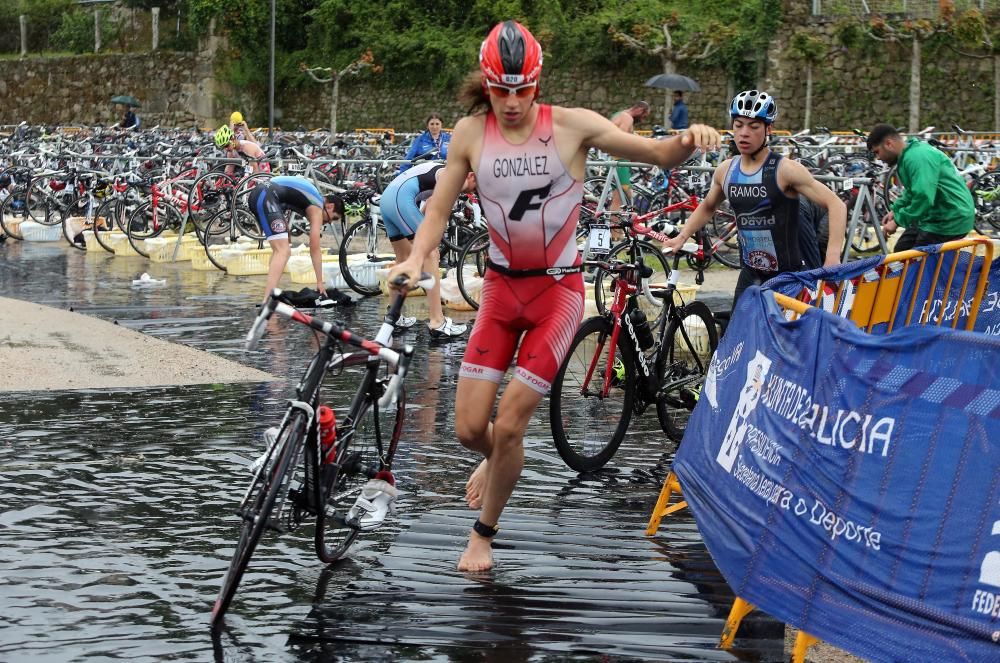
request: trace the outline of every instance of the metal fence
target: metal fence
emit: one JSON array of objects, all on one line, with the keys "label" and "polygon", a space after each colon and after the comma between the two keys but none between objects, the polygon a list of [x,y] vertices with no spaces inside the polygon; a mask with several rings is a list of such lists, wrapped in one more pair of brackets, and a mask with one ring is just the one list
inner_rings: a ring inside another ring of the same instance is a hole
[{"label": "metal fence", "polygon": [[[919,18],[933,18],[939,15],[941,8],[941,0],[812,0],[812,15],[825,15],[829,16],[846,15],[863,16],[873,14],[901,14]],[[977,9],[984,12],[1000,10],[1000,0],[951,0],[956,12],[960,13],[970,9]]]}]

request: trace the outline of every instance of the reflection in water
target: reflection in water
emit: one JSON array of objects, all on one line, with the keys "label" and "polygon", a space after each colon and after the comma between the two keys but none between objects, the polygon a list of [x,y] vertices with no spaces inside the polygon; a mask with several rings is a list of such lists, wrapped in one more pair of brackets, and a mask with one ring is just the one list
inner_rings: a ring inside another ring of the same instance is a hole
[{"label": "reflection in water", "polygon": [[[235,508],[250,478],[244,467],[262,450],[261,432],[277,422],[316,345],[309,331],[283,320],[271,324],[258,352],[244,355],[241,341],[254,315],[261,280],[45,246],[7,242],[0,250],[0,294],[80,311],[232,358],[287,379],[274,383],[99,391],[0,394],[0,584],[0,660],[116,658],[132,661],[189,660],[407,660],[478,661],[732,659],[714,648],[731,595],[710,562],[689,515],[675,518],[651,541],[642,535],[673,447],[659,434],[655,417],[638,417],[609,470],[580,477],[564,466],[552,447],[544,406],[527,431],[525,471],[504,520],[495,573],[485,579],[461,575],[453,569],[474,516],[459,498],[474,461],[453,438],[454,387],[464,343],[428,344],[421,324],[401,338],[418,346],[411,376],[405,428],[395,467],[401,491],[398,514],[377,532],[360,538],[349,558],[324,570],[313,553],[310,526],[284,536],[264,535],[221,632],[214,642],[206,623],[236,537]],[[347,309],[320,313],[369,333],[376,329],[386,302],[372,299]],[[773,623],[761,618],[737,656],[765,660],[781,647]],[[344,408],[355,385],[350,373],[327,381],[327,401]],[[144,270],[168,283],[162,288],[134,291],[129,282]]]}]

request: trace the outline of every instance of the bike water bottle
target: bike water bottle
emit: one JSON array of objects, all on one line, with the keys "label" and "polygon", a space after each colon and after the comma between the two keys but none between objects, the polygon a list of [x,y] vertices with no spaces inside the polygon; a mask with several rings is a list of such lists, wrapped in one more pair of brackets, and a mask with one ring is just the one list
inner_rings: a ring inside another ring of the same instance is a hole
[{"label": "bike water bottle", "polygon": [[637,305],[628,312],[630,323],[634,331],[637,342],[642,350],[646,350],[653,346],[655,341],[646,315]]},{"label": "bike water bottle", "polygon": [[336,453],[336,421],[335,414],[332,409],[325,405],[321,405],[318,410],[319,432],[319,436],[321,448],[321,463],[326,464],[334,462]]}]

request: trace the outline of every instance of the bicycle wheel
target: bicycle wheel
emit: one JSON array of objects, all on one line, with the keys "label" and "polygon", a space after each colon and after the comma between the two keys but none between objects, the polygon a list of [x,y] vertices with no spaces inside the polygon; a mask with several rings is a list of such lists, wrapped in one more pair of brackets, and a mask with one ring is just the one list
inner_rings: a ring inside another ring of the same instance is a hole
[{"label": "bicycle wheel", "polygon": [[465,300],[469,305],[478,310],[483,284],[487,267],[486,260],[488,255],[489,239],[488,231],[482,231],[470,239],[460,252],[456,269],[456,276],[459,290]]},{"label": "bicycle wheel", "polygon": [[[274,523],[280,519],[283,506],[295,473],[300,464],[306,437],[308,420],[303,412],[296,411],[281,430],[273,447],[269,450],[267,460],[255,475],[237,514],[241,519],[240,531],[235,550],[217,599],[213,607],[210,623],[216,627],[227,611],[252,555],[264,532],[268,527],[279,528]],[[271,516],[277,503],[278,513]]]},{"label": "bicycle wheel", "polygon": [[383,226],[368,219],[363,219],[349,228],[340,246],[339,255],[339,264],[344,280],[348,287],[362,295],[369,296],[381,294],[376,270],[395,260],[395,253]]},{"label": "bicycle wheel", "polygon": [[705,303],[693,301],[682,307],[678,307],[665,332],[664,343],[658,354],[656,368],[661,390],[656,399],[657,415],[662,429],[667,436],[679,442],[683,435],[690,412],[697,402],[709,363],[718,343],[718,333],[713,314]]},{"label": "bicycle wheel", "polygon": [[344,518],[357,499],[367,481],[383,470],[390,470],[402,430],[405,406],[405,387],[401,387],[396,404],[381,409],[377,402],[378,396],[373,395],[363,402],[352,429],[338,430],[338,453],[339,471],[330,466],[323,466],[321,474],[335,472],[335,477],[325,476],[321,484],[331,482],[324,502],[325,510],[318,514],[315,531],[315,546],[318,558],[325,563],[331,563],[341,558],[360,534],[360,530],[347,524]]},{"label": "bicycle wheel", "polygon": [[180,229],[182,221],[181,213],[170,204],[162,202],[154,207],[153,202],[146,202],[136,208],[129,218],[127,224],[127,234],[128,240],[137,253],[144,257],[149,257],[143,244],[144,240],[159,236],[168,228]]},{"label": "bicycle wheel", "polygon": [[188,194],[188,211],[191,218],[199,228],[205,228],[208,221],[220,211],[226,209],[230,209],[232,205],[232,196],[236,187],[236,183],[234,179],[222,172],[215,171],[203,174],[194,181]]},{"label": "bicycle wheel", "polygon": [[21,187],[13,190],[0,204],[0,226],[8,237],[18,240],[23,240],[20,230],[21,223],[30,218],[27,212],[27,198],[25,189]]},{"label": "bicycle wheel", "polygon": [[891,209],[892,205],[902,192],[904,187],[899,179],[896,166],[894,166],[885,173],[882,180],[882,191],[883,201],[886,209]]},{"label": "bicycle wheel", "polygon": [[[632,348],[625,342],[624,331],[613,348],[610,343],[612,324],[607,317],[597,316],[585,320],[575,335],[567,355],[553,381],[550,399],[550,416],[553,438],[557,451],[569,467],[579,472],[594,471],[604,466],[613,456],[622,442],[631,418],[637,378]],[[606,394],[604,388],[609,355],[612,355],[612,374]]]},{"label": "bicycle wheel", "polygon": [[235,208],[249,209],[249,205],[248,200],[251,193],[258,187],[269,182],[273,176],[271,173],[257,173],[241,179],[235,186],[232,199],[232,203]]},{"label": "bicycle wheel", "polygon": [[[653,291],[666,287],[671,269],[667,264],[666,259],[657,247],[647,241],[638,241],[638,247],[642,263],[652,271],[648,276],[639,278],[637,301],[649,320],[652,327],[656,329],[664,312],[663,300],[654,296]],[[594,284],[595,304],[599,313],[606,315],[614,299],[615,277],[602,270],[598,269],[595,275]],[[630,261],[630,252],[631,240],[627,240],[612,248],[608,256],[609,261]]]},{"label": "bicycle wheel", "polygon": [[[62,214],[61,229],[64,239],[74,248],[80,250],[86,250],[86,244],[81,232],[89,225],[93,230],[93,215],[87,212],[92,209],[93,201],[89,195],[84,195],[76,198]],[[85,218],[85,223],[78,229],[77,222],[72,219]]]},{"label": "bicycle wheel", "polygon": [[65,182],[51,175],[34,177],[28,186],[26,204],[26,210],[30,220],[43,225],[51,226],[61,222],[63,218],[61,212],[71,200],[66,200],[67,196],[72,199],[72,192]]},{"label": "bicycle wheel", "polygon": [[710,230],[711,241],[714,248],[713,257],[722,264],[733,269],[740,269],[741,261],[739,239],[735,216],[727,209],[718,209],[712,218],[711,225],[706,228]]},{"label": "bicycle wheel", "polygon": [[[872,217],[867,206],[862,208],[862,213],[860,221],[851,235],[847,238],[852,249],[858,253],[865,253],[877,250],[881,248],[878,240],[878,234],[874,225],[880,223],[880,219]],[[855,193],[847,203],[848,210],[853,210],[856,197]]]},{"label": "bicycle wheel", "polygon": [[1000,171],[992,171],[980,175],[971,186],[976,212],[975,229],[985,236],[998,237],[1000,229]]},{"label": "bicycle wheel", "polygon": [[114,253],[114,244],[112,232],[125,232],[127,225],[127,220],[139,205],[138,200],[127,198],[113,198],[103,202],[96,212],[95,217],[94,235],[98,244],[108,252]]}]

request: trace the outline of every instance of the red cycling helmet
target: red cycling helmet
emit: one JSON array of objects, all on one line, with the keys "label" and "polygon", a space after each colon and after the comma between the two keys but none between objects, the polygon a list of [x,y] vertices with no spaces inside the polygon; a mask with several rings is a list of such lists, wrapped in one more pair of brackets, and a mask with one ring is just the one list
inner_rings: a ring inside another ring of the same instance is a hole
[{"label": "red cycling helmet", "polygon": [[482,43],[479,56],[480,68],[486,83],[514,86],[523,85],[537,82],[540,76],[543,58],[541,46],[526,27],[515,21],[506,21],[496,25]]}]

